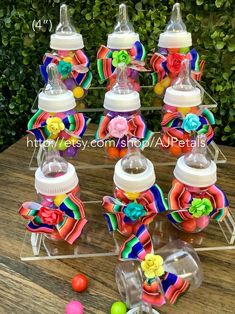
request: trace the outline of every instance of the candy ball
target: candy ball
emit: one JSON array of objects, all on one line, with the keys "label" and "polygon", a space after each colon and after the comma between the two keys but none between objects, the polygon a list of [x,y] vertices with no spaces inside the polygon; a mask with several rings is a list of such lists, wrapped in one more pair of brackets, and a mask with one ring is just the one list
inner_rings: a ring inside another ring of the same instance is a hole
[{"label": "candy ball", "polygon": [[170,105],[166,105],[165,103],[164,108],[165,110],[171,112],[169,113],[176,112],[177,111],[177,107],[172,106]]},{"label": "candy ball", "polygon": [[84,92],[83,88],[78,86],[79,87],[75,87],[73,90],[73,94],[75,98],[79,98],[78,99],[83,97],[84,96]]},{"label": "candy ball", "polygon": [[71,78],[67,78],[62,82],[66,85],[67,89],[72,90],[76,87],[76,83],[75,83],[74,79]]},{"label": "candy ball", "polygon": [[179,48],[168,48],[168,52],[171,53],[178,53],[179,52]]},{"label": "candy ball", "polygon": [[196,228],[197,228],[197,224],[195,219],[189,219],[187,220],[182,222],[180,225],[182,227],[183,231],[191,233],[191,232],[195,232]]},{"label": "candy ball", "polygon": [[175,156],[179,156],[182,152],[182,149],[178,146],[174,146],[176,145],[172,146],[171,146],[169,150],[170,150],[171,155]]},{"label": "candy ball", "polygon": [[88,286],[88,279],[85,275],[81,274],[77,274],[77,275],[73,277],[72,282],[72,289],[77,292],[82,292],[86,290]]},{"label": "candy ball", "polygon": [[127,154],[128,150],[127,148],[122,148],[124,149],[121,149],[119,154],[120,158],[122,158]]},{"label": "candy ball", "polygon": [[57,195],[54,199],[54,203],[58,208],[60,206],[63,201],[66,197],[66,194],[59,194],[61,195]]},{"label": "candy ball", "polygon": [[170,85],[171,84],[171,80],[169,76],[168,76],[161,81],[161,85],[165,88],[168,88]]},{"label": "candy ball", "polygon": [[59,133],[59,138],[64,139],[66,140],[70,138],[70,134],[66,133],[68,132],[62,131]]},{"label": "candy ball", "polygon": [[154,87],[154,93],[158,95],[162,95],[164,91],[164,87],[159,83],[157,83]]},{"label": "candy ball", "polygon": [[180,48],[179,51],[180,53],[185,54],[189,51],[189,48],[187,47],[183,47],[185,48]]},{"label": "candy ball", "polygon": [[127,313],[127,309],[126,304],[120,301],[116,301],[118,302],[113,303],[111,307],[111,314],[125,314]]},{"label": "candy ball", "polygon": [[107,148],[107,153],[110,158],[114,159],[119,158],[119,150],[115,147],[111,147]]},{"label": "candy ball", "polygon": [[65,62],[72,63],[73,59],[70,57],[64,57],[63,60]]},{"label": "candy ball", "polygon": [[75,157],[78,151],[78,147],[72,146],[68,147],[68,148],[65,152],[67,157],[71,157],[69,158]]},{"label": "candy ball", "polygon": [[65,140],[62,139],[58,141],[56,146],[58,150],[63,151],[67,149],[67,144]]},{"label": "candy ball", "polygon": [[82,304],[80,302],[76,301],[71,301],[66,305],[65,314],[83,314],[84,312],[84,308]]},{"label": "candy ball", "polygon": [[206,228],[209,223],[209,217],[207,216],[203,216],[201,217],[197,219],[196,218],[196,223],[198,228],[202,229]]},{"label": "candy ball", "polygon": [[191,108],[189,107],[178,107],[177,111],[178,109],[178,113],[179,112],[185,115],[189,113],[191,110]]}]

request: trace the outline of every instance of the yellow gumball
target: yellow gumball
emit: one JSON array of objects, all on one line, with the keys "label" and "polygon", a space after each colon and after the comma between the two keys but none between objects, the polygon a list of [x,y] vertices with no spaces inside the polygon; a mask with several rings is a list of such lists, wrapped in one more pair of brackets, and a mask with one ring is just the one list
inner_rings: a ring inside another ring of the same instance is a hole
[{"label": "yellow gumball", "polygon": [[83,88],[78,86],[79,87],[75,87],[73,90],[73,93],[74,97],[78,99],[83,97],[84,93],[84,92]]},{"label": "yellow gumball", "polygon": [[131,192],[127,192],[125,193],[126,197],[130,200],[134,200],[133,201],[137,199],[139,195],[139,193],[135,192],[137,193]]},{"label": "yellow gumball", "polygon": [[164,87],[159,83],[157,83],[154,88],[154,90],[155,94],[160,95],[162,95],[164,91]]},{"label": "yellow gumball", "polygon": [[79,109],[84,109],[86,106],[84,102],[81,102],[77,103],[77,104],[76,108]]},{"label": "yellow gumball", "polygon": [[165,88],[168,88],[170,85],[171,84],[171,80],[169,76],[168,76],[161,81],[161,85]]},{"label": "yellow gumball", "polygon": [[65,62],[72,63],[73,59],[70,57],[64,57],[63,60]]},{"label": "yellow gumball", "polygon": [[189,113],[191,109],[190,107],[179,107],[178,106],[177,111],[185,115]]},{"label": "yellow gumball", "polygon": [[70,141],[71,144],[74,145],[78,142],[78,138],[77,138],[73,136],[72,136],[67,140]]},{"label": "yellow gumball", "polygon": [[66,194],[60,194],[62,195],[57,195],[54,199],[54,204],[58,207],[59,207],[66,197]]}]

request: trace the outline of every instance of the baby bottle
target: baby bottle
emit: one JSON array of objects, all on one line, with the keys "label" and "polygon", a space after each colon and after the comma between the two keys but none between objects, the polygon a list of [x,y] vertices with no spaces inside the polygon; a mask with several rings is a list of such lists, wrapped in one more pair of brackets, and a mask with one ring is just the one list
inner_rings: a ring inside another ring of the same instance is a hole
[{"label": "baby bottle", "polygon": [[89,88],[92,80],[92,75],[89,69],[90,62],[83,49],[84,47],[83,38],[81,34],[77,33],[73,25],[71,24],[68,13],[68,8],[66,4],[62,4],[60,7],[60,22],[56,28],[56,32],[50,36],[50,48],[53,49],[51,53],[45,53],[43,60],[43,65],[40,66],[40,72],[46,84],[48,80],[48,77],[46,69],[49,63],[53,63],[57,65],[60,76],[67,88],[72,91],[76,100],[82,98]]},{"label": "baby bottle", "polygon": [[44,91],[40,92],[38,99],[38,110],[28,122],[28,132],[34,135],[36,139],[40,144],[49,139],[53,139],[56,143],[56,147],[59,151],[61,155],[68,157],[75,157],[78,151],[78,141],[83,135],[86,129],[87,120],[82,113],[77,113],[75,108],[76,104],[75,99],[72,92],[66,88],[62,82],[58,73],[58,68],[53,62],[47,66],[48,78],[48,82]]},{"label": "baby bottle", "polygon": [[195,85],[191,78],[190,62],[187,58],[181,62],[181,69],[178,77],[172,86],[167,88],[163,99],[162,120],[161,122],[162,132],[161,140],[162,148],[174,156],[178,156],[191,151],[192,147],[191,139],[195,138],[196,134],[205,134],[208,144],[213,140],[214,134],[212,126],[215,122],[213,114],[206,108],[201,106],[203,100],[201,90],[197,87]]},{"label": "baby bottle", "polygon": [[171,86],[173,80],[177,77],[180,71],[180,65],[182,61],[186,58],[191,61],[192,75],[194,79],[200,80],[202,72],[204,65],[204,60],[199,64],[199,57],[197,52],[194,48],[190,50],[190,46],[192,46],[192,40],[191,33],[187,32],[186,27],[182,20],[180,8],[180,4],[176,2],[173,6],[171,18],[164,31],[160,35],[158,43],[159,51],[152,56],[150,63],[154,72],[153,76],[154,90],[157,95],[162,95],[167,87]]},{"label": "baby bottle", "polygon": [[36,170],[35,177],[35,187],[38,197],[37,202],[27,202],[23,203],[19,211],[20,215],[24,218],[29,221],[26,227],[30,232],[43,233],[52,240],[64,240],[71,244],[80,236],[83,228],[87,222],[85,215],[84,206],[79,196],[79,181],[74,167],[72,164],[68,163],[61,157],[56,149],[55,144],[53,140],[48,140],[43,143],[44,153],[44,158],[42,159],[41,166]]},{"label": "baby bottle", "polygon": [[172,183],[172,187],[168,195],[169,209],[172,211],[167,216],[174,226],[180,230],[190,233],[196,233],[201,231],[206,228],[209,223],[210,218],[214,218],[217,221],[222,221],[228,213],[228,208],[229,204],[226,195],[219,187],[215,185],[217,178],[217,168],[215,163],[211,161],[207,153],[207,148],[205,134],[197,135],[195,146],[190,153],[178,159],[174,172],[175,179]]},{"label": "baby bottle", "polygon": [[108,225],[109,231],[117,231],[123,235],[128,237],[132,234],[136,234],[141,226],[146,226],[151,222],[152,222],[156,215],[167,210],[167,204],[165,201],[164,196],[159,186],[155,182],[156,178],[152,162],[144,157],[141,153],[139,148],[137,139],[131,139],[128,144],[128,151],[127,155],[116,163],[113,177],[114,185],[113,197],[107,196],[103,197],[103,207],[105,211],[105,217]]},{"label": "baby bottle", "polygon": [[117,66],[120,62],[124,62],[128,67],[127,73],[128,79],[132,84],[135,90],[139,91],[140,88],[138,78],[138,71],[143,72],[148,71],[144,67],[144,61],[146,56],[146,52],[144,47],[140,41],[139,34],[135,33],[132,25],[129,21],[128,13],[127,12],[127,8],[125,4],[121,4],[119,7],[119,12],[117,24],[115,25],[112,33],[108,35],[107,46],[101,45],[97,53],[97,64],[99,76],[101,82],[108,80],[107,90],[110,90],[112,86],[116,80],[116,71]]},{"label": "baby bottle", "polygon": [[193,247],[189,244],[180,240],[176,240],[169,243],[160,249],[154,254],[145,252],[141,258],[136,259],[134,251],[132,261],[123,261],[116,266],[116,281],[121,298],[127,305],[130,310],[127,314],[146,313],[159,313],[153,308],[158,308],[166,304],[173,304],[178,301],[179,297],[183,296],[188,290],[192,291],[200,287],[203,278],[202,267],[198,256]]},{"label": "baby bottle", "polygon": [[95,141],[103,141],[108,158],[115,159],[122,158],[127,152],[127,144],[129,139],[133,137],[138,139],[142,149],[146,146],[153,135],[153,132],[149,131],[147,128],[144,120],[140,113],[140,108],[141,106],[139,93],[133,90],[133,87],[127,78],[127,68],[125,63],[119,63],[117,67],[117,75],[116,82],[110,91],[106,92],[104,100],[104,115],[100,117],[100,122],[95,135]]}]

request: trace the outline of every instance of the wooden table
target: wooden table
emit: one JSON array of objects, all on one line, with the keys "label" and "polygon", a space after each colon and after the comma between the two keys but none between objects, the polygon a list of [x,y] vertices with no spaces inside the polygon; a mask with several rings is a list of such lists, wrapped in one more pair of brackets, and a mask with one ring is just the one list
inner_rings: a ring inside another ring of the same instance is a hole
[{"label": "wooden table", "polygon": [[[73,299],[81,301],[85,307],[85,313],[102,314],[110,314],[110,307],[113,302],[119,299],[119,296],[114,278],[114,271],[117,261],[116,257],[87,258],[47,261],[22,262],[19,257],[23,238],[25,233],[24,222],[16,212],[23,201],[35,199],[34,182],[34,173],[27,168],[32,150],[26,147],[26,137],[22,139],[0,154],[0,167],[1,177],[0,190],[1,194],[0,211],[1,216],[0,237],[0,285],[0,314],[28,313],[37,314],[63,314],[66,303]],[[174,306],[165,306],[160,309],[160,313],[181,314],[216,314],[235,313],[234,273],[235,250],[203,252],[199,255],[203,265],[204,281],[200,289],[189,293]],[[91,198],[99,199],[110,191],[112,184],[107,178],[111,177],[112,170],[104,169],[99,175],[93,171],[79,170],[79,175],[84,195]],[[232,208],[235,208],[234,188],[235,184],[234,176],[235,170],[235,148],[220,146],[228,159],[228,163],[218,166],[218,183],[226,192]],[[80,295],[72,291],[70,283],[71,279],[77,272],[81,272],[89,276],[89,289]],[[157,175],[157,180],[166,194],[169,189],[172,177],[172,167],[160,166],[155,168]],[[89,153],[86,161],[89,165]]]}]

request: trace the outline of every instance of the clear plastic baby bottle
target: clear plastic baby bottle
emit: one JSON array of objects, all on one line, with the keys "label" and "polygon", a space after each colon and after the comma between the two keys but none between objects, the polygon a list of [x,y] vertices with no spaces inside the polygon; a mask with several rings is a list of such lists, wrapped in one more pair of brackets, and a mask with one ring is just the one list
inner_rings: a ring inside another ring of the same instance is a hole
[{"label": "clear plastic baby bottle", "polygon": [[196,86],[191,78],[191,68],[189,60],[186,59],[181,62],[181,69],[178,77],[175,81],[172,87],[168,87],[164,96],[163,102],[161,128],[162,126],[162,148],[174,156],[178,156],[186,153],[192,150],[192,145],[191,141],[198,133],[202,134],[206,134],[207,142],[208,144],[213,140],[214,134],[212,126],[215,122],[213,114],[206,108],[201,106],[203,100],[201,90]]},{"label": "clear plastic baby bottle", "polygon": [[68,8],[66,4],[62,4],[60,7],[60,23],[57,25],[55,33],[51,35],[50,42],[50,48],[54,50],[50,53],[46,53],[43,59],[43,65],[40,66],[40,71],[45,82],[47,84],[48,76],[46,70],[47,64],[53,63],[57,65],[60,76],[67,88],[72,91],[75,98],[80,99],[82,98],[89,88],[92,80],[92,75],[89,69],[89,60],[83,49],[84,47],[83,38],[81,34],[77,32],[73,25],[71,24],[68,13]]},{"label": "clear plastic baby bottle", "polygon": [[115,70],[119,62],[124,62],[128,66],[127,73],[128,80],[132,83],[134,90],[139,91],[140,88],[139,83],[138,75],[138,71],[147,71],[144,67],[144,62],[146,55],[144,46],[140,43],[139,34],[135,33],[132,25],[129,21],[126,5],[122,3],[119,7],[119,11],[118,18],[117,22],[112,33],[108,35],[107,47],[102,45],[99,49],[97,56],[97,61],[98,71],[100,78],[101,82],[107,79],[108,81],[107,90],[110,90],[113,84],[115,84],[116,76],[117,74]]},{"label": "clear plastic baby bottle", "polygon": [[34,135],[36,139],[39,143],[43,143],[47,139],[52,139],[56,141],[56,146],[60,153],[62,155],[66,157],[75,157],[78,151],[78,141],[83,135],[86,129],[87,120],[82,113],[76,113],[76,103],[72,92],[65,87],[58,73],[58,68],[54,63],[50,63],[47,67],[48,77],[48,82],[43,92],[40,92],[38,99],[38,110],[28,123],[28,132]]},{"label": "clear plastic baby bottle", "polygon": [[122,158],[127,152],[127,144],[129,139],[133,137],[139,139],[141,148],[145,146],[152,136],[152,132],[147,129],[145,122],[140,113],[140,108],[141,106],[139,93],[133,90],[133,87],[127,78],[127,68],[125,63],[120,63],[117,67],[117,78],[115,83],[110,91],[106,92],[103,106],[105,109],[104,114],[101,118],[95,137],[96,140],[105,142],[104,143],[107,155],[109,158],[114,159]]},{"label": "clear plastic baby bottle", "polygon": [[222,221],[227,214],[229,205],[226,196],[223,191],[218,188],[215,184],[217,179],[217,171],[216,164],[212,161],[210,159],[207,153],[207,148],[205,135],[197,135],[193,151],[178,159],[174,172],[175,179],[172,184],[172,187],[168,195],[169,208],[171,212],[168,217],[175,227],[185,232],[196,233],[201,231],[207,227],[211,218],[213,218],[218,221]]},{"label": "clear plastic baby bottle", "polygon": [[79,237],[86,222],[84,206],[80,199],[79,190],[80,190],[79,181],[74,166],[71,164],[66,162],[63,157],[61,157],[56,149],[55,142],[52,140],[48,140],[43,143],[43,156],[41,162],[41,166],[35,171],[35,187],[38,197],[37,202],[25,202],[21,207],[19,213],[26,219],[30,221],[27,226],[27,229],[32,232],[39,233],[43,233],[49,238],[53,240],[64,240],[71,244]]},{"label": "clear plastic baby bottle", "polygon": [[[141,261],[124,261],[118,264],[116,268],[116,282],[121,298],[127,305],[127,307],[131,309],[129,313],[158,313],[154,308],[164,305],[165,303],[172,304],[177,300],[177,292],[185,293],[188,289],[191,291],[200,287],[203,278],[202,267],[199,258],[197,254],[191,245],[180,240],[176,240],[169,243],[157,251],[156,254],[161,257],[163,270],[162,276],[154,278],[156,281],[151,280],[146,283],[145,274],[141,265]],[[165,286],[169,287],[168,277],[169,278],[175,275],[180,278],[177,282],[179,287],[174,287],[172,280],[171,284],[172,286],[170,290],[174,292],[173,296],[166,290]],[[150,285],[148,290],[145,288]],[[143,260],[147,261],[144,257]]]},{"label": "clear plastic baby bottle", "polygon": [[172,14],[170,20],[165,29],[163,33],[161,33],[159,38],[158,45],[159,49],[158,53],[154,53],[150,61],[152,67],[154,71],[157,75],[153,75],[155,88],[154,86],[155,94],[162,95],[167,87],[169,87],[177,77],[180,71],[180,65],[182,61],[186,57],[190,60],[192,69],[192,74],[193,78],[199,80],[201,76],[202,70],[204,66],[204,62],[203,60],[199,66],[199,57],[197,52],[194,48],[190,50],[190,46],[192,46],[192,40],[191,33],[187,32],[186,27],[182,19],[179,3],[174,3],[172,10]]}]

